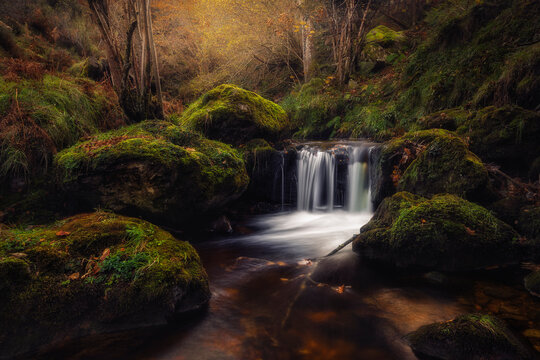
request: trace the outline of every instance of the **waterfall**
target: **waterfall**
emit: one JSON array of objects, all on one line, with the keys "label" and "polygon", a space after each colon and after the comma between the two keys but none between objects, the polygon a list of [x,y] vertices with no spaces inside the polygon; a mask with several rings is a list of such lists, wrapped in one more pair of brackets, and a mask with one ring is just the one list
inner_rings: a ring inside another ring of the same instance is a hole
[{"label": "waterfall", "polygon": [[350,152],[348,170],[348,182],[346,203],[347,209],[351,212],[356,212],[371,211],[371,197],[369,179],[369,169],[368,164],[369,148],[362,147],[351,148]]},{"label": "waterfall", "polygon": [[297,173],[297,207],[299,211],[332,211],[336,208],[344,207],[350,212],[371,212],[370,180],[368,163],[370,147],[363,144],[345,145],[337,144],[332,147],[326,148],[311,145],[305,146],[298,152],[296,175]]},{"label": "waterfall", "polygon": [[329,153],[315,148],[302,150],[299,155],[298,164],[298,210],[326,210],[331,211],[334,206],[334,188],[336,173],[336,167],[335,158]]}]

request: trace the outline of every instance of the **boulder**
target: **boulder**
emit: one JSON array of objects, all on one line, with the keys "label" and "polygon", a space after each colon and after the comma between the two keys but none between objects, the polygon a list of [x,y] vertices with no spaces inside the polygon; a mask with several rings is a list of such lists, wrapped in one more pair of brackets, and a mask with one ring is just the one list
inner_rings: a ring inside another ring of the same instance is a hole
[{"label": "boulder", "polygon": [[383,261],[402,267],[418,267],[446,271],[455,271],[470,270],[518,262],[522,255],[523,250],[519,240],[519,235],[508,225],[494,217],[488,210],[454,195],[446,194],[436,195],[431,200],[405,192],[400,192],[382,202],[371,221],[362,228],[360,234],[353,240],[353,250],[365,258]]},{"label": "boulder", "polygon": [[503,321],[493,316],[480,314],[466,314],[449,321],[427,325],[422,327],[406,336],[406,340],[410,345],[415,354],[421,359],[430,359],[451,360],[455,359],[468,360],[501,359],[514,360],[536,359],[531,351],[507,326]]},{"label": "boulder", "polygon": [[8,357],[50,344],[92,334],[163,324],[180,316],[185,313],[203,308],[210,298],[207,276],[197,253],[189,243],[175,239],[171,234],[143,220],[124,217],[106,212],[97,212],[68,218],[49,226],[39,226],[24,230],[13,228],[5,228],[0,231],[0,323],[10,326],[0,326],[0,355]]},{"label": "boulder", "polygon": [[79,211],[93,209],[98,207],[133,216],[140,216],[157,222],[177,225],[191,224],[203,214],[221,208],[241,195],[247,187],[249,180],[242,157],[237,151],[222,143],[205,139],[197,134],[185,131],[173,124],[165,121],[145,121],[145,122],[95,136],[55,155],[55,164],[58,185],[66,196],[65,201]]},{"label": "boulder", "polygon": [[208,138],[225,142],[231,144],[243,144],[250,140],[257,138],[261,138],[272,141],[278,138],[279,134],[289,126],[289,121],[286,112],[278,105],[261,97],[256,93],[245,90],[233,85],[224,84],[209,91],[192,104],[181,116],[180,121],[185,129],[201,132]]},{"label": "boulder", "polygon": [[406,42],[406,37],[400,32],[395,31],[383,25],[379,25],[371,30],[366,35],[366,41],[364,49],[362,53],[362,59],[367,62],[384,63],[392,63],[400,58],[401,53],[400,53]]},{"label": "boulder", "polygon": [[430,196],[440,193],[450,193],[473,200],[480,200],[491,196],[488,187],[488,173],[480,159],[468,150],[466,143],[452,132],[440,129],[433,129],[408,133],[399,138],[388,141],[374,151],[372,158],[374,171],[373,176],[374,184],[372,197],[376,207],[386,197],[391,195],[397,191],[407,191],[424,196]]}]

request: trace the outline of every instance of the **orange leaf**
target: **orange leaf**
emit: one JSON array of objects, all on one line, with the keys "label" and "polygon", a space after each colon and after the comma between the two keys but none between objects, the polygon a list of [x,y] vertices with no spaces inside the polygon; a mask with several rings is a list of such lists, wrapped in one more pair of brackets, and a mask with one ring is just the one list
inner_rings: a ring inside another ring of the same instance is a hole
[{"label": "orange leaf", "polygon": [[65,231],[58,231],[57,233],[56,231],[56,236],[60,237],[64,237],[69,235],[72,233]]},{"label": "orange leaf", "polygon": [[78,272],[71,274],[69,277],[70,280],[76,280],[80,278],[80,273]]},{"label": "orange leaf", "polygon": [[98,259],[101,261],[105,260],[109,255],[110,253],[110,249],[108,248],[106,248],[103,252],[100,258]]},{"label": "orange leaf", "polygon": [[474,235],[472,236],[476,235],[476,234],[475,230],[469,229],[471,228],[466,227],[466,232],[470,235]]}]

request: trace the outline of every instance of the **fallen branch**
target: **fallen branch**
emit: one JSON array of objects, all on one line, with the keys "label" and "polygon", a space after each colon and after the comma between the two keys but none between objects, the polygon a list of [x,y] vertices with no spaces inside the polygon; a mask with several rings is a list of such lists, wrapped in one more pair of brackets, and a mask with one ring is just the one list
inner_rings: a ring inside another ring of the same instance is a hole
[{"label": "fallen branch", "polygon": [[540,187],[533,184],[527,184],[520,181],[512,177],[501,171],[498,167],[490,165],[485,166],[487,167],[488,172],[499,175],[506,179],[518,187],[523,189],[529,192],[535,193],[539,191]]},{"label": "fallen branch", "polygon": [[[315,265],[309,273],[305,277],[301,284],[297,293],[293,299],[288,307],[284,317],[281,323],[282,328],[285,327],[290,316],[292,310],[295,304],[299,298],[306,288],[308,281],[314,285],[319,286],[322,284],[327,285],[316,281],[312,279],[312,275],[315,271],[318,265]],[[315,261],[330,257],[334,255],[340,251],[348,245],[353,242],[357,235],[353,235],[350,239],[343,243],[326,255],[322,257],[314,259],[309,259],[309,261]]]}]

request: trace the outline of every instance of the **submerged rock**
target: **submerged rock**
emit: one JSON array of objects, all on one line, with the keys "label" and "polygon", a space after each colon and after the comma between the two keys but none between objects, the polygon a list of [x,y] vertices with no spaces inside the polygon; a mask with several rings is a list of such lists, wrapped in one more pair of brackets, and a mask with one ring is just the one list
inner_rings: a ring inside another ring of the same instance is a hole
[{"label": "submerged rock", "polygon": [[203,133],[206,137],[232,144],[242,144],[252,139],[261,138],[268,140],[277,139],[278,135],[289,126],[288,116],[280,106],[263,98],[257,94],[240,88],[236,86],[224,84],[209,91],[192,104],[182,115],[181,120],[182,126],[189,130],[193,130]]},{"label": "submerged rock", "polygon": [[468,270],[516,262],[520,259],[522,250],[519,241],[519,235],[508,225],[496,218],[485,208],[450,194],[438,195],[427,199],[404,191],[384,200],[377,210],[371,221],[362,228],[361,234],[356,237],[353,243],[353,250],[364,257],[392,263],[400,267],[415,266],[450,271]]},{"label": "submerged rock", "polygon": [[74,216],[50,226],[35,227],[27,230],[13,229],[0,230],[0,324],[0,357],[21,353],[47,344],[92,334],[145,326],[162,324],[188,311],[199,309],[207,303],[210,297],[207,275],[195,250],[186,242],[180,241],[161,229],[144,221],[103,212]]},{"label": "submerged rock", "polygon": [[66,202],[73,204],[77,210],[87,210],[99,207],[109,209],[119,213],[139,216],[162,223],[175,224],[190,224],[202,214],[221,207],[238,198],[247,187],[249,180],[242,157],[237,151],[222,143],[205,139],[199,135],[182,130],[177,126],[165,121],[147,121],[142,123],[99,135],[63,151],[56,155],[55,164],[59,186],[66,195]]},{"label": "submerged rock", "polygon": [[374,178],[375,179],[373,199],[376,206],[386,197],[391,195],[397,191],[407,191],[424,196],[430,196],[440,193],[449,193],[471,199],[479,199],[489,196],[486,186],[488,185],[488,173],[480,159],[468,150],[464,141],[451,132],[440,129],[434,129],[409,133],[400,138],[392,140],[375,150]]},{"label": "submerged rock", "polygon": [[493,316],[480,314],[466,314],[450,321],[426,325],[407,335],[406,339],[417,356],[421,359],[431,359],[452,360],[456,359],[467,360],[500,359],[510,360],[515,359],[535,359],[531,351],[507,326],[503,321]]}]

